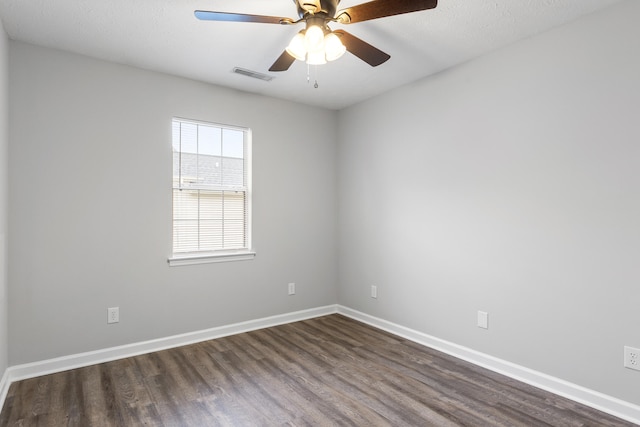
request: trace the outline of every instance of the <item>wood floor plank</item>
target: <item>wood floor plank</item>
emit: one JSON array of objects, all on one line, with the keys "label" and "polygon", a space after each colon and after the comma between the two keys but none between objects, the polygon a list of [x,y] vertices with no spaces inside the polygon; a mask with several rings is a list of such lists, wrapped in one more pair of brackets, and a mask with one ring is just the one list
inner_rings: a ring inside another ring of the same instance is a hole
[{"label": "wood floor plank", "polygon": [[577,403],[503,376],[340,315],[331,315],[293,323],[16,382],[11,385],[0,415],[0,426],[179,426],[506,426],[510,427],[575,426],[628,427],[632,424]]}]

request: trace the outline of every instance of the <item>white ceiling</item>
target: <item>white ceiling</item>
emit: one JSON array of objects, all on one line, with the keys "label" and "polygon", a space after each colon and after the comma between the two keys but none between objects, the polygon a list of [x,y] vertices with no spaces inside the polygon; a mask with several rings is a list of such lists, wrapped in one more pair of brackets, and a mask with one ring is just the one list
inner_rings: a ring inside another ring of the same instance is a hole
[{"label": "white ceiling", "polygon": [[[440,71],[521,39],[546,31],[622,0],[440,0],[436,9],[347,25],[333,24],[332,29],[342,28],[391,55],[391,59],[374,69],[348,53],[335,62],[311,68],[311,83],[307,83],[307,65],[297,60],[287,72],[269,73],[268,69],[301,26],[284,26],[268,24],[198,21],[192,12],[197,9],[297,18],[295,2],[289,0],[0,0],[0,16],[11,39],[78,53],[106,60],[185,77],[242,90],[333,109],[340,109],[396,87]],[[235,66],[275,76],[270,83],[231,73]],[[342,0],[339,9],[363,3],[359,0]],[[312,87],[316,78],[319,88]]]}]

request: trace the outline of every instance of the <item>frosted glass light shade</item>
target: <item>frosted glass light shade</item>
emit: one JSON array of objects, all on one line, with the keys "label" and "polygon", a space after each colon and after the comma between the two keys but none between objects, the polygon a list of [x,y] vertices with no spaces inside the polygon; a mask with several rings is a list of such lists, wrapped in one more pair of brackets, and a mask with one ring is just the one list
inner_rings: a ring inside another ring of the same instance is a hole
[{"label": "frosted glass light shade", "polygon": [[298,60],[304,61],[306,56],[305,41],[305,36],[300,32],[292,39],[289,45],[285,50],[292,56]]},{"label": "frosted glass light shade", "polygon": [[324,51],[324,32],[319,26],[313,25],[306,29],[305,35],[304,37],[305,41],[305,45],[307,52],[315,52]]},{"label": "frosted glass light shade", "polygon": [[333,33],[329,33],[324,37],[326,57],[326,61],[333,61],[341,57],[346,51],[346,47],[342,44],[340,39],[337,35]]},{"label": "frosted glass light shade", "polygon": [[319,65],[326,64],[325,55],[324,49],[320,51],[312,52],[308,52],[307,59],[307,64],[314,65]]}]

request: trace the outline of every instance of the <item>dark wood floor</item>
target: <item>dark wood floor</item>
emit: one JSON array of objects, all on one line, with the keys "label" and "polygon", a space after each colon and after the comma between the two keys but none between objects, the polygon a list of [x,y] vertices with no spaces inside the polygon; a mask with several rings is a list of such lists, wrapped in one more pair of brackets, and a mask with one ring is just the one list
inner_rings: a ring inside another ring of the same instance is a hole
[{"label": "dark wood floor", "polygon": [[136,426],[141,425],[164,426],[322,426],[329,425],[382,426],[626,426],[632,425],[603,413],[510,379],[339,315],[331,315],[314,319],[237,335],[22,381],[12,384],[0,416],[0,426]]}]

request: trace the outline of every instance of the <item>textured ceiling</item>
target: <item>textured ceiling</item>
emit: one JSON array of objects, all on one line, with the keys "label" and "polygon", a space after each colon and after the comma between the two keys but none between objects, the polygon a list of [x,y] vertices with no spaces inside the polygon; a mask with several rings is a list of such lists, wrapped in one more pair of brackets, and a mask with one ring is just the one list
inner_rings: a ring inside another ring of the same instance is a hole
[{"label": "textured ceiling", "polygon": [[[267,15],[297,18],[295,3],[291,0],[35,0],[0,0],[0,17],[11,39],[59,49],[247,91],[333,109],[340,109],[396,87],[461,63],[516,41],[548,30],[622,0],[440,0],[437,9],[347,25],[332,24],[333,30],[342,28],[391,55],[389,62],[373,68],[348,53],[337,61],[310,69],[311,83],[307,82],[307,65],[297,60],[287,72],[269,74],[268,69],[301,26],[284,26],[267,24],[197,21],[193,14],[196,9]],[[275,79],[267,82],[231,73],[235,66],[271,75]],[[342,0],[339,9],[363,3],[357,0]],[[317,79],[318,89],[312,84]]]}]

